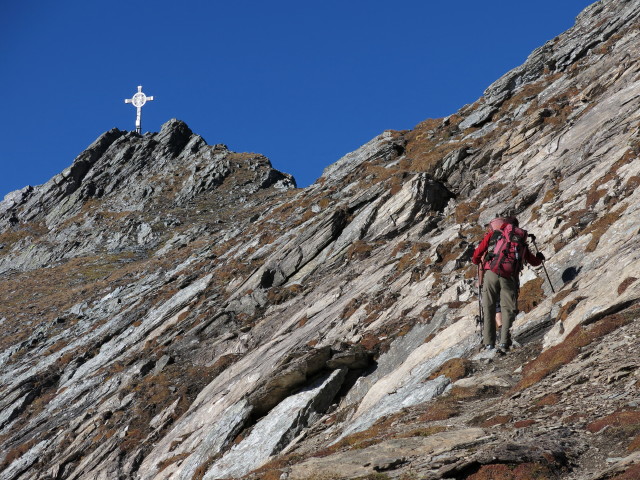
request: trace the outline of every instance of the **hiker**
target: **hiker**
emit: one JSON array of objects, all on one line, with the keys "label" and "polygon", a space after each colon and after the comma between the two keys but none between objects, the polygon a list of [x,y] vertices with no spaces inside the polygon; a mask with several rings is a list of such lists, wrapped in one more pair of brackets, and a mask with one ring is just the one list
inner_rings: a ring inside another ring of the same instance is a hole
[{"label": "hiker", "polygon": [[[537,267],[544,261],[544,255],[540,252],[533,256],[526,243],[527,237],[527,232],[519,228],[519,222],[514,216],[504,218],[497,218],[491,221],[489,230],[473,253],[472,262],[476,265],[481,265],[483,277],[481,292],[483,313],[485,319],[496,319],[496,304],[500,305],[502,325],[500,331],[498,348],[503,353],[508,351],[510,344],[509,331],[517,313],[517,299],[519,287],[519,274],[525,262]],[[485,321],[483,328],[483,344],[486,349],[494,349],[496,342],[496,321]]]}]

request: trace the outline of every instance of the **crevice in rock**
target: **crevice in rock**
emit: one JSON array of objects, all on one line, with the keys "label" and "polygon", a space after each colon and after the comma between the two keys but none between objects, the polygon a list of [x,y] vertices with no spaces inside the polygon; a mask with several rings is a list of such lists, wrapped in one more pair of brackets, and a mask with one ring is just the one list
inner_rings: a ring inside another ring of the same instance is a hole
[{"label": "crevice in rock", "polygon": [[597,322],[610,315],[616,314],[621,312],[629,308],[638,303],[639,298],[635,298],[627,301],[616,304],[602,311],[595,314],[584,321],[582,323],[583,326],[587,326]]},{"label": "crevice in rock", "polygon": [[521,344],[531,343],[541,339],[555,323],[554,319],[550,315],[546,315],[542,320],[535,323],[530,322],[525,329],[513,333],[514,340]]},{"label": "crevice in rock", "polygon": [[440,478],[463,480],[477,473],[484,467],[495,465],[506,465],[512,467],[527,464],[543,466],[559,478],[562,472],[569,464],[569,460],[562,446],[554,445],[546,448],[530,444],[519,444],[508,443],[500,445],[494,445],[490,447],[491,451],[481,453],[470,459],[461,461],[449,467],[443,467],[438,472]]},{"label": "crevice in rock", "polygon": [[263,289],[271,288],[273,285],[275,277],[276,272],[274,270],[270,269],[265,269],[261,277],[259,284],[260,288],[265,288]]}]

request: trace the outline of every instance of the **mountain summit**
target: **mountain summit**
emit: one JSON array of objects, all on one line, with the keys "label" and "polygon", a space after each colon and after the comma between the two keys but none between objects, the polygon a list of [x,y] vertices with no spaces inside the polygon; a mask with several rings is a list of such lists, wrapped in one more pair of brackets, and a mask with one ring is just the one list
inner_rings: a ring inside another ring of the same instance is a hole
[{"label": "mountain summit", "polygon": [[[1,479],[410,479],[631,479],[640,477],[640,411],[639,398],[640,198],[640,4],[634,1],[601,0],[580,14],[574,27],[533,52],[525,63],[491,84],[481,99],[444,119],[428,119],[409,131],[387,131],[328,167],[314,185],[298,190],[292,176],[275,170],[264,155],[232,152],[224,145],[211,146],[179,120],[169,120],[158,133],[140,134],[113,129],[103,134],[65,170],[45,184],[10,193],[0,204],[0,445]],[[526,267],[520,278],[519,314],[512,330],[514,347],[505,357],[481,351],[475,318],[478,308],[472,253],[495,215],[516,215],[546,256],[546,269]]]}]

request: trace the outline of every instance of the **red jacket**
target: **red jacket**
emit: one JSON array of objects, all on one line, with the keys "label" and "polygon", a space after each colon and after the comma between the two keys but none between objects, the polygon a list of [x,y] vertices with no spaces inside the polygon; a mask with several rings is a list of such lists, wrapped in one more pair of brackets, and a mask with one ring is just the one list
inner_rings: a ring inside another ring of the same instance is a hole
[{"label": "red jacket", "polygon": [[[492,229],[485,234],[483,239],[475,250],[472,257],[472,263],[477,265],[481,263],[484,256],[488,249],[490,239],[491,239],[493,233]],[[542,262],[542,258],[532,254],[528,248],[526,248],[524,256],[524,260],[529,264],[533,266],[539,266]],[[507,225],[505,224],[503,227]]]}]

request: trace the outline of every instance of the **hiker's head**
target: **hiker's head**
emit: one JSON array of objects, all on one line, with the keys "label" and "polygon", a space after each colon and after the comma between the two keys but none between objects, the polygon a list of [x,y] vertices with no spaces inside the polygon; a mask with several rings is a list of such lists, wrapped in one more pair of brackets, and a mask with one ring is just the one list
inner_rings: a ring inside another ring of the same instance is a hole
[{"label": "hiker's head", "polygon": [[507,223],[517,227],[519,226],[519,222],[517,218],[513,216],[509,216],[504,218],[505,223]]}]

